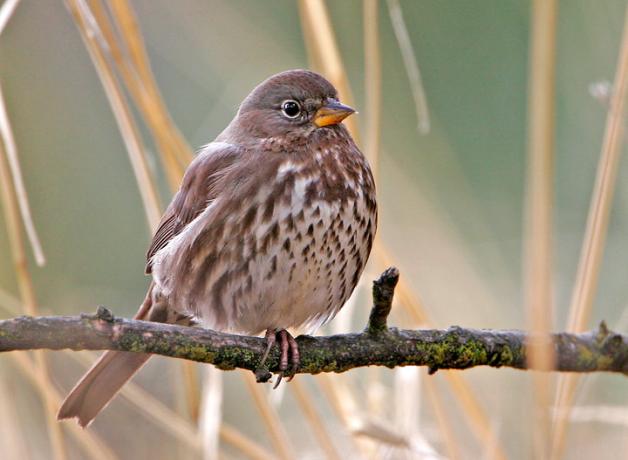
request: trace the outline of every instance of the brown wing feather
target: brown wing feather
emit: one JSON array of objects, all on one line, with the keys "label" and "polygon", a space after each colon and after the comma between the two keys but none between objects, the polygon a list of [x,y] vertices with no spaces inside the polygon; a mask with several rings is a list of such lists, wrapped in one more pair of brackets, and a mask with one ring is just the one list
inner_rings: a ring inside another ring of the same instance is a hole
[{"label": "brown wing feather", "polygon": [[163,248],[206,208],[208,204],[215,199],[220,191],[214,185],[234,163],[239,155],[239,150],[229,144],[219,143],[211,143],[195,158],[186,171],[180,188],[171,201],[162,218],[147,253],[146,274],[151,273],[151,259],[159,250]]}]

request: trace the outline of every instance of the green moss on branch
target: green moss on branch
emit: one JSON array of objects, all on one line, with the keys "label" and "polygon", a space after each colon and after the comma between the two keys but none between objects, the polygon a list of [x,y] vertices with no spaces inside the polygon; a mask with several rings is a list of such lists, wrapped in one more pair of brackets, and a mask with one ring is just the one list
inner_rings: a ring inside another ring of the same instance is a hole
[{"label": "green moss on branch", "polygon": [[[0,321],[0,351],[43,349],[103,350],[107,349],[156,354],[208,363],[225,370],[238,368],[256,370],[266,345],[263,338],[226,334],[204,329],[117,318],[106,322],[94,314],[70,317],[21,317]],[[526,335],[521,331],[480,330],[452,327],[446,330],[403,330],[392,328],[374,336],[368,332],[320,337],[300,336],[297,340],[301,354],[301,365],[297,373],[343,372],[353,368],[373,365],[391,367],[410,365],[426,366],[433,372],[442,369],[465,369],[478,366],[505,367],[526,369],[525,348]],[[579,334],[558,333],[552,335],[558,361],[556,367],[558,371],[581,372],[605,371],[628,374],[628,337],[605,329],[602,334],[598,331]],[[278,370],[279,353],[275,348],[266,362],[270,371]]]},{"label": "green moss on branch", "polygon": [[[503,367],[526,369],[526,334],[516,330],[482,330],[453,327],[446,330],[404,330],[387,327],[386,323],[399,274],[396,269],[388,269],[373,285],[374,306],[366,330],[360,333],[318,337],[303,336],[296,338],[302,359],[297,373],[343,372],[353,368],[367,366],[427,366],[432,373],[440,369],[465,369],[478,366]],[[205,329],[117,318],[107,309],[100,307],[96,314],[70,317],[19,317],[0,321],[0,352],[37,349],[114,350],[156,354],[208,363],[225,370],[239,368],[256,371],[266,346],[263,338],[227,334]],[[557,359],[556,370],[574,372],[613,372],[628,375],[628,337],[611,331],[602,323],[599,330],[580,334],[556,333],[546,339],[552,341]],[[274,348],[265,364],[270,371],[277,371],[279,362],[279,351]]]}]

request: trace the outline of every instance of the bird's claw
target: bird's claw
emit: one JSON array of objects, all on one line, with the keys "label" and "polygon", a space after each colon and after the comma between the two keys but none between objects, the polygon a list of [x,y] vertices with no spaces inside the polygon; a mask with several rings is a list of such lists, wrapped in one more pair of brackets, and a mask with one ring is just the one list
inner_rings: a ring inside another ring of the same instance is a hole
[{"label": "bird's claw", "polygon": [[268,329],[265,335],[267,346],[259,366],[255,373],[257,382],[263,382],[268,381],[270,374],[264,365],[269,355],[271,348],[278,342],[280,353],[279,370],[277,380],[273,388],[277,388],[285,375],[289,373],[288,381],[292,380],[299,366],[300,360],[300,356],[297,343],[290,333],[284,329],[278,330],[272,329]]}]

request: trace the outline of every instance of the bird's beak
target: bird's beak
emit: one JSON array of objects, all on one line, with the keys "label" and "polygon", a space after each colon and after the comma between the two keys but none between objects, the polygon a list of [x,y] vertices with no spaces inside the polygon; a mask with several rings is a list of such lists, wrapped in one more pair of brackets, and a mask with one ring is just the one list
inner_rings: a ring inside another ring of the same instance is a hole
[{"label": "bird's beak", "polygon": [[320,108],[319,108],[315,114],[313,122],[318,128],[330,125],[334,125],[339,123],[351,114],[355,113],[354,109],[339,102],[333,100],[329,100]]}]

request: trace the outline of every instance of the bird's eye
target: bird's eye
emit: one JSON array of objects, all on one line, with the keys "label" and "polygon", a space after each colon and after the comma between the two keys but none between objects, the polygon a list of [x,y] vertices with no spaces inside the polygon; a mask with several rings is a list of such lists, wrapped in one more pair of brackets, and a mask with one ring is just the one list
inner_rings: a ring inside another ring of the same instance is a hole
[{"label": "bird's eye", "polygon": [[291,118],[296,118],[300,114],[301,110],[299,103],[293,100],[287,100],[282,103],[281,107],[282,111],[286,117]]}]

